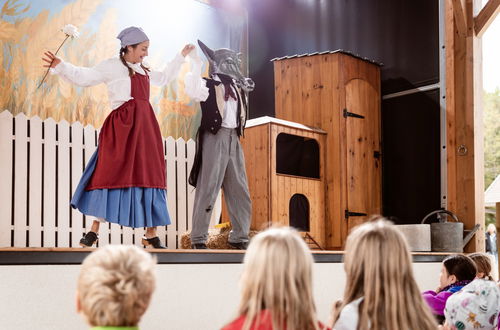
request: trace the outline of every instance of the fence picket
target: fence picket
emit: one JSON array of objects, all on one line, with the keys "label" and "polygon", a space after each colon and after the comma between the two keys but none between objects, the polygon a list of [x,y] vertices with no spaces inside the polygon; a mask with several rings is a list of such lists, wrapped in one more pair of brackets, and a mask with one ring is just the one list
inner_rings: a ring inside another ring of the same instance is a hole
[{"label": "fence picket", "polygon": [[[83,127],[80,122],[76,122],[71,125],[71,195],[72,197],[80,180],[84,168],[83,161]],[[71,229],[72,235],[71,247],[79,247],[79,242],[83,235],[84,226],[83,225],[83,214],[76,209],[71,209]]]},{"label": "fence picket", "polygon": [[28,157],[28,124],[27,117],[22,113],[15,116],[15,129],[16,139],[15,137],[14,159],[16,178],[14,182],[14,246],[22,246],[26,245],[27,239],[27,224],[28,220],[27,215],[27,193],[28,189],[27,185]]},{"label": "fence picket", "polygon": [[57,165],[58,169],[57,178],[57,221],[58,243],[58,247],[70,247],[70,228],[69,224],[70,218],[70,149],[70,124],[64,120],[58,123]]},{"label": "fence picket", "polygon": [[186,233],[187,229],[187,218],[188,214],[187,205],[187,177],[186,144],[183,139],[179,139],[176,141],[177,151],[176,163],[177,173],[177,232],[178,246],[180,246],[180,242],[182,235]]},{"label": "fence picket", "polygon": [[[186,185],[187,189],[187,203],[188,217],[186,229],[187,233],[191,231],[192,223],[193,209],[195,193],[195,188],[187,183]],[[187,143],[187,176],[188,178],[193,165],[194,158],[196,150],[196,144],[194,140],[190,139]]]},{"label": "fence picket", "polygon": [[42,157],[42,120],[36,116],[30,119],[29,165],[29,238],[28,247],[42,247],[42,181]]},{"label": "fence picket", "polygon": [[44,123],[43,137],[44,141],[43,152],[43,196],[43,247],[57,247],[56,234],[56,209],[55,205],[56,187],[56,123],[52,118],[48,118]]},{"label": "fence picket", "polygon": [[176,145],[175,141],[172,137],[168,137],[165,141],[166,145],[166,159],[167,181],[167,202],[171,223],[167,228],[167,247],[170,249],[177,249],[177,197],[176,188],[177,184],[176,175]]},{"label": "fence picket", "polygon": [[9,111],[5,110],[0,113],[0,172],[2,175],[2,183],[0,186],[0,199],[2,202],[2,207],[0,207],[0,247],[11,247],[12,218],[12,202],[13,198],[12,193],[12,182],[13,178],[12,171],[13,170],[12,166],[13,130],[13,116]]}]

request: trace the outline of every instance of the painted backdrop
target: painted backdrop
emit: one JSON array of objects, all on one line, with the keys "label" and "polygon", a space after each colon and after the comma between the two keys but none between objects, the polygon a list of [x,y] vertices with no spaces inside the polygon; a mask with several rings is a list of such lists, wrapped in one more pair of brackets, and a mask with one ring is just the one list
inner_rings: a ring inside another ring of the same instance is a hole
[{"label": "painted backdrop", "polygon": [[[43,119],[50,117],[57,121],[64,120],[70,122],[79,121],[84,125],[90,124],[99,129],[110,110],[105,84],[87,88],[76,87],[56,76],[50,76],[38,90],[37,86],[44,73],[41,57],[46,49],[54,52],[66,36],[60,30],[66,23],[77,26],[81,34],[79,38],[66,41],[58,56],[69,62],[79,66],[92,66],[109,57],[118,56],[119,44],[116,36],[121,29],[131,25],[143,27],[151,41],[149,56],[145,61],[152,69],[162,70],[165,66],[186,43],[195,43],[198,38],[213,48],[226,47],[241,51],[246,58],[246,16],[233,14],[210,4],[212,1],[178,0],[23,0],[0,1],[0,110],[6,109],[15,114],[23,112],[29,117],[38,116]],[[195,135],[200,119],[199,105],[189,99],[184,92],[183,78],[190,66],[185,63],[177,80],[162,88],[151,86],[151,101],[164,136],[190,138]],[[198,50],[203,59],[202,51]]]}]

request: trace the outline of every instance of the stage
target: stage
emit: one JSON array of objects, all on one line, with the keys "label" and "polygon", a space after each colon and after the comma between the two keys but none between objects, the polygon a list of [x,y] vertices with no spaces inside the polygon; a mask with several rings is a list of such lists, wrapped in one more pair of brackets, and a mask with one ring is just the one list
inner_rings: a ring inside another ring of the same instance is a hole
[{"label": "stage", "polygon": [[[151,304],[140,325],[143,329],[196,330],[203,329],[212,330],[219,329],[235,315],[239,298],[239,281],[244,255],[244,251],[226,250],[210,250],[204,251],[182,250],[159,250],[148,249],[158,259],[157,274],[157,285]],[[79,248],[1,248],[0,253],[0,317],[6,329],[65,329],[84,330],[88,328],[83,319],[75,312],[75,298],[76,282],[83,259],[95,249]],[[342,298],[345,282],[345,275],[342,262],[343,251],[314,251],[313,286],[319,319],[327,322],[333,301]],[[415,277],[421,290],[433,289],[437,286],[441,263],[447,254],[441,253],[414,253],[413,257]]]}]

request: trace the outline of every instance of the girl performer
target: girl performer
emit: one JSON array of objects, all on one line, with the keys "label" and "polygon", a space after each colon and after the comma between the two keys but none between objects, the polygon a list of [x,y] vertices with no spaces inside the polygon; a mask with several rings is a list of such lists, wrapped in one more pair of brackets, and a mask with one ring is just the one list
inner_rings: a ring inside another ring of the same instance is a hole
[{"label": "girl performer", "polygon": [[148,55],[149,39],[140,27],[128,27],[119,33],[117,37],[121,42],[119,57],[106,60],[92,68],[77,67],[56,57],[50,52],[46,52],[44,60],[51,69],[51,73],[56,74],[76,85],[85,87],[105,83],[108,89],[108,96],[113,110],[106,119],[100,131],[98,147],[87,165],[71,202],[71,206],[78,209],[84,214],[96,217],[91,228],[80,241],[82,247],[91,247],[98,239],[99,223],[106,221],[129,227],[148,227],[141,243],[157,248],[164,248],[156,234],[156,227],[171,224],[166,203],[166,190],[165,165],[161,133],[153,110],[149,101],[150,83],[160,86],[167,84],[176,78],[186,55],[193,49],[194,45],[186,45],[163,72],[151,71],[142,64],[143,59]]}]

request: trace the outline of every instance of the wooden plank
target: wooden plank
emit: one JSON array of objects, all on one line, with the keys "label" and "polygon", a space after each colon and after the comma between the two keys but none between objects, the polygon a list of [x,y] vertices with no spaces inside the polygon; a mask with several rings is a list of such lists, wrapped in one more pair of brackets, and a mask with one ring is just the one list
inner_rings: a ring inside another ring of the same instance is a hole
[{"label": "wooden plank", "polygon": [[[79,122],[74,122],[71,126],[71,197],[74,194],[81,178],[84,169],[83,158],[83,125]],[[72,236],[71,247],[79,247],[79,242],[83,235],[84,228],[83,223],[83,215],[79,210],[71,208],[71,230]]]},{"label": "wooden plank", "polygon": [[474,30],[477,37],[480,38],[484,33],[490,25],[493,22],[500,11],[500,0],[489,0],[479,13],[474,19]]},{"label": "wooden plank", "polygon": [[279,184],[278,177],[276,173],[276,140],[278,133],[278,127],[275,125],[270,125],[270,156],[271,160],[270,175],[270,182],[271,180],[270,189],[271,203],[270,214],[270,223],[276,223],[279,218],[279,209],[277,196],[277,192],[279,188]]},{"label": "wooden plank", "polygon": [[0,247],[11,247],[11,242],[12,209],[12,203],[13,199],[12,192],[12,173],[13,169],[12,165],[13,151],[13,116],[9,111],[5,110],[0,113],[0,171],[3,175],[2,183],[0,186],[0,199],[2,202],[2,207],[0,207]]},{"label": "wooden plank", "polygon": [[165,141],[166,147],[166,160],[167,182],[167,201],[168,209],[171,221],[171,224],[167,226],[167,247],[170,249],[177,249],[177,204],[176,202],[178,197],[177,194],[177,186],[175,173],[176,167],[176,143],[173,137],[169,136]]},{"label": "wooden plank", "polygon": [[450,210],[457,210],[457,155],[456,151],[457,147],[457,140],[455,123],[456,121],[455,91],[457,82],[455,72],[455,54],[458,49],[455,43],[455,32],[453,10],[451,3],[447,1],[445,3],[445,48],[453,51],[446,52],[446,120],[447,164],[447,208]]},{"label": "wooden plank", "polygon": [[51,118],[49,118],[44,121],[44,146],[43,179],[43,243],[43,247],[58,247],[56,239],[56,174],[56,122]]},{"label": "wooden plank", "polygon": [[177,202],[178,208],[178,247],[181,243],[181,236],[187,232],[188,213],[187,196],[188,183],[187,182],[187,161],[186,142],[181,138],[176,140],[178,160],[177,163],[177,194],[178,198]]},{"label": "wooden plank", "polygon": [[[470,229],[476,224],[484,224],[483,194],[482,133],[481,120],[482,116],[481,97],[481,73],[480,64],[481,54],[480,39],[468,32],[466,37],[460,36],[449,20],[451,8],[446,7],[446,49],[454,50],[446,54],[447,68],[447,141],[453,142],[448,145],[448,161],[447,165],[448,177],[448,209],[456,213],[463,222],[466,229]],[[465,251],[470,252],[482,250],[484,245],[484,233],[481,231],[476,234],[474,238],[467,246]],[[473,0],[465,0],[466,21],[470,22],[473,18],[474,6]]]},{"label": "wooden plank", "polygon": [[37,116],[30,118],[29,165],[29,231],[29,239],[28,246],[33,247],[42,247],[42,241],[42,169],[42,120]]},{"label": "wooden plank", "polygon": [[[499,236],[500,230],[500,202],[496,202],[495,207],[496,205],[496,233],[497,247],[499,247],[500,245],[500,234]],[[500,278],[500,262],[498,262],[496,266],[497,266],[497,275],[498,273]]]},{"label": "wooden plank", "polygon": [[451,0],[451,5],[453,10],[454,20],[458,34],[462,37],[465,37],[467,33],[467,24],[465,18],[464,11],[461,0]]},{"label": "wooden plank", "polygon": [[28,229],[27,225],[28,221],[27,214],[27,209],[30,207],[27,205],[28,187],[28,182],[27,178],[28,170],[28,121],[26,116],[22,112],[15,117],[15,141],[14,164],[15,168],[14,191],[14,247],[26,247],[27,241]]},{"label": "wooden plank", "polygon": [[[188,212],[187,231],[190,231],[192,227],[193,208],[195,195],[195,188],[187,184],[187,189],[188,195],[187,204]],[[187,166],[188,172],[188,178],[190,173],[193,165],[196,149],[196,145],[195,140],[189,139],[187,143]]]},{"label": "wooden plank", "polygon": [[110,230],[109,237],[110,237],[109,244],[121,244],[122,238],[122,226],[119,225],[115,223],[110,223],[110,227],[109,225]]},{"label": "wooden plank", "polygon": [[343,210],[345,201],[342,199],[345,195],[345,176],[343,171],[341,154],[342,150],[342,140],[345,133],[341,131],[341,125],[343,122],[341,115],[343,107],[341,103],[341,95],[344,91],[341,82],[340,57],[337,53],[332,55],[323,55],[321,63],[321,82],[323,86],[321,97],[320,109],[327,109],[321,111],[322,129],[328,133],[325,145],[323,149],[325,172],[325,197],[326,239],[325,246],[328,248],[339,248],[343,245],[342,234],[342,225],[344,221]]},{"label": "wooden plank", "polygon": [[70,185],[70,131],[70,124],[64,120],[58,123],[57,169],[57,221],[58,243],[58,247],[70,247],[70,228],[69,224],[70,216],[70,200],[71,196]]},{"label": "wooden plank", "polygon": [[132,245],[134,241],[133,240],[135,234],[134,232],[134,228],[128,227],[122,227],[122,230],[123,244],[128,245]]},{"label": "wooden plank", "polygon": [[[135,228],[133,229],[134,235],[133,239],[135,244],[135,245],[142,246],[143,246],[141,242],[143,237],[145,233],[145,228]],[[161,237],[160,234],[158,236],[162,242],[163,243],[165,243],[166,239],[166,232],[165,227],[162,227],[163,229]]]}]

